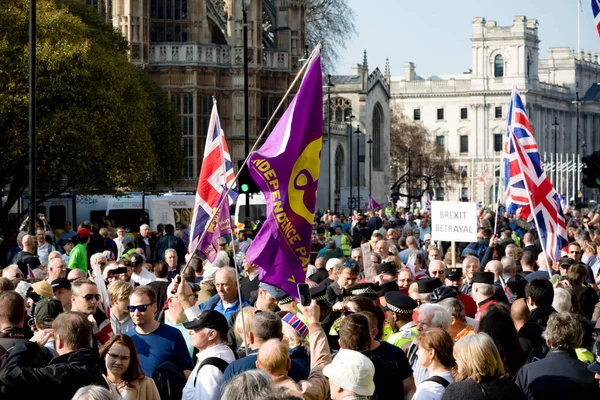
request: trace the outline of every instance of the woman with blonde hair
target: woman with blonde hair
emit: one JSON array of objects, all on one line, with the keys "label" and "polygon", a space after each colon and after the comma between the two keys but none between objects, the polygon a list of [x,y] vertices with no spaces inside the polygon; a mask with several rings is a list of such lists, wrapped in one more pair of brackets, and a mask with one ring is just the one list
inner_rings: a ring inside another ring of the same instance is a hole
[{"label": "woman with blonde hair", "polygon": [[100,356],[102,360],[100,366],[111,393],[119,400],[160,400],[160,396],[155,383],[151,378],[145,376],[140,365],[136,348],[132,339],[128,335],[119,334],[112,337],[100,350]]},{"label": "woman with blonde hair", "polygon": [[420,383],[417,387],[413,400],[439,400],[450,383],[454,382],[451,369],[454,365],[453,351],[454,343],[453,339],[447,331],[441,328],[433,328],[420,333],[417,339],[418,347],[417,354],[419,364],[426,368],[429,374],[429,378]]},{"label": "woman with blonde hair", "polygon": [[[248,306],[243,308],[241,313],[238,312],[235,320],[233,329],[237,343],[237,352],[240,357],[244,357],[245,355],[246,344],[249,340],[249,336],[250,325],[253,318],[257,311],[256,307]],[[245,336],[244,338],[244,325],[245,327]]]},{"label": "woman with blonde hair", "polygon": [[449,385],[442,396],[443,400],[459,399],[464,400],[497,400],[505,399],[518,400],[523,399],[523,395],[518,386],[507,378],[503,363],[498,350],[492,338],[487,333],[479,333],[474,335],[467,336],[459,340],[454,346],[454,356],[456,363],[455,382]]}]

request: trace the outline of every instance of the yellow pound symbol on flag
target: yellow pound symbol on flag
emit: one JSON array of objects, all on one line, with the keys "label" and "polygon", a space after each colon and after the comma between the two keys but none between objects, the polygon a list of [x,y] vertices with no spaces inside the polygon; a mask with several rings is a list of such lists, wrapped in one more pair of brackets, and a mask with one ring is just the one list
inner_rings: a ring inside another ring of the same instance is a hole
[{"label": "yellow pound symbol on flag", "polygon": [[313,193],[312,188],[316,188],[320,169],[320,154],[322,146],[322,137],[308,144],[295,163],[292,172],[288,186],[288,193],[290,206],[294,212],[305,219],[309,224],[313,224],[314,212],[316,205],[316,189]]}]

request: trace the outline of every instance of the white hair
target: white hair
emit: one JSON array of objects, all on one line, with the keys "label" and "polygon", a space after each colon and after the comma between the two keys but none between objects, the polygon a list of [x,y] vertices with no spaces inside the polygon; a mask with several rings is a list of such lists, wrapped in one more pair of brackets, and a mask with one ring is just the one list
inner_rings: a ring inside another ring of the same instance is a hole
[{"label": "white hair", "polygon": [[212,266],[218,268],[225,267],[230,265],[230,259],[228,253],[225,251],[221,250],[217,252],[216,256],[215,261],[211,263]]},{"label": "white hair", "polygon": [[15,270],[20,271],[20,269],[17,264],[12,264],[2,269],[2,277],[6,278],[9,274],[11,272]]},{"label": "white hair", "polygon": [[567,312],[571,312],[571,305],[572,307],[571,298],[571,294],[566,289],[562,288],[554,288],[554,297],[553,301],[552,306],[557,312],[565,311]]},{"label": "white hair", "polygon": [[515,271],[516,271],[516,262],[512,257],[508,256],[504,256],[501,260],[501,265],[502,263],[504,273],[511,273]]},{"label": "white hair", "polygon": [[96,264],[100,259],[104,259],[104,261],[106,261],[106,257],[102,254],[104,253],[99,252],[92,255],[90,259],[90,264]]},{"label": "white hair", "polygon": [[479,292],[483,295],[489,296],[494,294],[495,288],[496,287],[492,284],[483,283],[479,282],[475,282],[477,283],[473,283],[473,292],[477,288]]},{"label": "white hair", "polygon": [[89,386],[84,386],[79,389],[72,398],[72,400],[113,400],[116,398],[105,388],[100,386],[94,385],[87,385]]},{"label": "white hair", "polygon": [[428,327],[438,327],[447,330],[450,328],[452,322],[451,318],[451,314],[443,307],[439,305],[435,304],[422,304],[419,310],[419,315],[423,316],[428,314],[432,315],[431,322]]}]

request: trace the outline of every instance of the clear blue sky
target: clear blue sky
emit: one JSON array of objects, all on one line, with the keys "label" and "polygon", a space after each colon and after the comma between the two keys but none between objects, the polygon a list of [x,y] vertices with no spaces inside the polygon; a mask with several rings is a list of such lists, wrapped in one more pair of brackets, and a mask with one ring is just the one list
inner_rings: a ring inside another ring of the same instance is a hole
[{"label": "clear blue sky", "polygon": [[[518,14],[537,19],[539,24],[538,33],[540,40],[540,58],[546,58],[548,47],[577,47],[577,13],[579,9],[578,0],[431,0],[427,1],[401,0],[348,0],[356,15],[357,35],[349,40],[346,50],[335,66],[335,74],[350,74],[351,64],[363,62],[363,50],[367,51],[370,72],[377,66],[384,73],[386,57],[389,57],[392,76],[403,75],[403,65],[405,61],[415,62],[417,74],[457,74],[471,68],[471,49],[472,19],[477,16],[496,21],[502,26],[512,25],[513,17]],[[584,52],[600,52],[600,39],[597,33],[589,0],[582,0],[581,29],[581,47]]]}]

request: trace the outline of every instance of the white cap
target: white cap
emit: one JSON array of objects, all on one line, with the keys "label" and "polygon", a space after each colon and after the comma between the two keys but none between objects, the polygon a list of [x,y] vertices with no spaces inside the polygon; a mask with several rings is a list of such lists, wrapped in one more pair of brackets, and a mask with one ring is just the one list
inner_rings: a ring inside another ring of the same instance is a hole
[{"label": "white cap", "polygon": [[338,258],[331,258],[327,261],[326,266],[326,270],[328,271],[334,268],[342,263],[342,260]]},{"label": "white cap", "polygon": [[344,349],[340,349],[332,362],[323,369],[323,374],[331,380],[338,386],[346,390],[361,396],[373,396],[375,389],[375,385],[373,381],[375,370],[373,363],[364,355],[356,351]]}]

